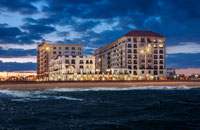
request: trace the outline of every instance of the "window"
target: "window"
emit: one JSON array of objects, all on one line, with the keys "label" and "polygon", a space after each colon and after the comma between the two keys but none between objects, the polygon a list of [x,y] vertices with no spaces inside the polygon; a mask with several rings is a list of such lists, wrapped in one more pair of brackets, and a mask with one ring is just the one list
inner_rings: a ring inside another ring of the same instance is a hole
[{"label": "window", "polygon": [[53,54],[56,54],[56,51],[54,51]]},{"label": "window", "polygon": [[156,43],[157,43],[157,39],[154,39],[153,42]]},{"label": "window", "polygon": [[151,43],[151,39],[149,37],[147,40],[148,43]]},{"label": "window", "polygon": [[143,65],[141,65],[141,69],[145,69],[145,66]]},{"label": "window", "polygon": [[132,48],[132,45],[130,44],[128,44],[128,48]]},{"label": "window", "polygon": [[158,75],[158,72],[156,71],[154,71],[154,75]]},{"label": "window", "polygon": [[89,64],[89,62],[90,61],[86,60],[86,64]]},{"label": "window", "polygon": [[134,75],[137,75],[137,71],[134,71]]},{"label": "window", "polygon": [[69,60],[65,60],[65,63],[68,64],[69,64]]},{"label": "window", "polygon": [[144,71],[142,71],[142,74],[144,74]]},{"label": "window", "polygon": [[163,50],[160,50],[161,55],[163,52]]},{"label": "window", "polygon": [[56,49],[56,47],[53,47],[53,49]]},{"label": "window", "polygon": [[134,58],[137,59],[137,55],[134,55]]},{"label": "window", "polygon": [[75,50],[75,47],[72,47],[72,50]]},{"label": "window", "polygon": [[134,53],[137,53],[137,49],[134,49]]},{"label": "window", "polygon": [[132,56],[130,55],[128,55],[128,58],[132,58]]},{"label": "window", "polygon": [[81,69],[85,68],[81,65],[80,68]]},{"label": "window", "polygon": [[146,61],[143,59],[142,58],[141,63],[144,63]]},{"label": "window", "polygon": [[159,44],[159,47],[162,48],[163,48],[163,44]]},{"label": "window", "polygon": [[61,54],[61,52],[58,53]]},{"label": "window", "polygon": [[152,68],[151,65],[148,65],[148,69],[151,69]]},{"label": "window", "polygon": [[154,64],[158,64],[158,61],[156,60],[154,60]]},{"label": "window", "polygon": [[77,49],[81,51],[81,47],[77,47],[79,48]]},{"label": "window", "polygon": [[158,52],[158,50],[154,50],[154,54],[157,54]]},{"label": "window", "polygon": [[161,61],[158,63],[163,64],[163,60],[159,60]]},{"label": "window", "polygon": [[154,59],[158,59],[158,56],[156,55],[154,55]]},{"label": "window", "polygon": [[158,69],[158,67],[156,66],[154,66],[154,69]]},{"label": "window", "polygon": [[130,60],[128,60],[128,64],[132,64],[132,61]]},{"label": "window", "polygon": [[151,74],[151,71],[148,71],[149,74]]},{"label": "window", "polygon": [[134,69],[137,69],[137,67],[138,66],[134,65]]},{"label": "window", "polygon": [[141,42],[145,42],[145,39],[143,38],[141,38]]},{"label": "window", "polygon": [[71,64],[75,64],[75,60],[73,58],[71,61]]},{"label": "window", "polygon": [[83,58],[83,56],[80,56],[80,58]]},{"label": "window", "polygon": [[163,59],[163,55],[160,55],[159,58],[162,59]]},{"label": "window", "polygon": [[90,60],[90,64],[93,64],[93,62],[94,61]]},{"label": "window", "polygon": [[80,60],[80,64],[84,64],[83,60]]},{"label": "window", "polygon": [[134,60],[134,64],[137,64],[137,60]]},{"label": "window", "polygon": [[131,38],[128,38],[127,41],[130,42],[131,42]]},{"label": "window", "polygon": [[157,48],[158,47],[157,44],[154,44],[154,48]]},{"label": "window", "polygon": [[66,58],[70,56],[69,55],[65,55]]},{"label": "window", "polygon": [[132,69],[132,66],[128,66],[128,69]]},{"label": "window", "polygon": [[59,50],[61,50],[61,47],[59,47]]},{"label": "window", "polygon": [[163,69],[163,66],[160,66],[160,69]]},{"label": "window", "polygon": [[128,53],[132,53],[132,50],[130,49],[128,49]]},{"label": "window", "polygon": [[151,63],[151,60],[148,60],[148,63]]},{"label": "window", "polygon": [[133,47],[136,48],[137,48],[137,44],[134,44]]},{"label": "window", "polygon": [[75,54],[74,56],[73,54],[72,58],[76,58]]},{"label": "window", "polygon": [[135,42],[137,42],[137,39],[135,38],[132,40]]},{"label": "window", "polygon": [[75,54],[75,52],[72,52],[72,54]]},{"label": "window", "polygon": [[163,71],[160,71],[160,74],[163,74]]},{"label": "window", "polygon": [[65,47],[65,50],[69,50],[69,47]]}]

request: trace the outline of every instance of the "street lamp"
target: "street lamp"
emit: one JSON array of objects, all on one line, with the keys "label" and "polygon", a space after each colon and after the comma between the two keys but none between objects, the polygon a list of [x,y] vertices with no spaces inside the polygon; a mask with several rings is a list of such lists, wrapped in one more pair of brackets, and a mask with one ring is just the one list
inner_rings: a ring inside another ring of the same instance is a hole
[{"label": "street lamp", "polygon": [[144,67],[145,71],[145,77],[147,74],[146,70],[147,66],[147,54],[151,53],[151,45],[149,43],[148,46],[147,46],[139,52],[142,54],[144,54],[145,58],[145,69]]},{"label": "street lamp", "polygon": [[45,46],[45,50],[47,53],[47,66],[48,78],[48,82],[49,80],[49,55],[50,47],[49,46]]}]

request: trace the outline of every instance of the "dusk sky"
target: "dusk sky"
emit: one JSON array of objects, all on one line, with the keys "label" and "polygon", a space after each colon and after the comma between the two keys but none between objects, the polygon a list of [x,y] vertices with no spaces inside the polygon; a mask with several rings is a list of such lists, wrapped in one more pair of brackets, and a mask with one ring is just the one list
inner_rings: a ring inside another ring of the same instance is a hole
[{"label": "dusk sky", "polygon": [[179,68],[183,69],[188,68],[200,68],[200,0],[0,0],[0,71],[34,70],[36,70],[36,48],[43,38],[48,42],[65,43],[78,43],[83,44],[84,54],[92,54],[92,52],[98,48],[107,44],[117,39],[132,30],[151,30],[160,34],[166,36],[167,54],[167,68]]}]

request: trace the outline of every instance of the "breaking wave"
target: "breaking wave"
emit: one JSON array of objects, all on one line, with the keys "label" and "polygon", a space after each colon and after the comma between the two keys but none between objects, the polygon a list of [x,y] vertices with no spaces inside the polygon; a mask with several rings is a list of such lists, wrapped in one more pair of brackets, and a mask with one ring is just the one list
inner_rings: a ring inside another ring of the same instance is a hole
[{"label": "breaking wave", "polygon": [[[82,99],[65,96],[61,96],[53,95],[52,94],[52,91],[44,91],[46,90],[42,91],[18,91],[4,90],[0,90],[0,95],[7,96],[11,97],[11,100],[14,101],[25,101],[23,102],[30,101],[38,101],[42,100],[55,99],[60,100],[58,99],[71,100],[78,101],[82,101]],[[47,95],[50,94],[51,94],[51,95]]]},{"label": "breaking wave", "polygon": [[195,86],[195,87],[183,85],[177,86],[138,86],[134,85],[131,87],[98,87],[82,88],[60,88],[58,87],[54,89],[49,89],[49,91],[65,92],[81,91],[121,91],[136,90],[187,90],[196,88],[200,88],[200,86]]}]

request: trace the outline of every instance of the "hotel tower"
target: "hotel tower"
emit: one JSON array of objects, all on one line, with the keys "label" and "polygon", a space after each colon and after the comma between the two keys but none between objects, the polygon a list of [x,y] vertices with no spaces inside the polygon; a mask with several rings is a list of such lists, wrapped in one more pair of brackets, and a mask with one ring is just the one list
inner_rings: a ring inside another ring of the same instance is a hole
[{"label": "hotel tower", "polygon": [[82,55],[82,44],[67,44],[49,43],[45,43],[45,40],[42,40],[42,43],[38,45],[37,50],[37,79],[43,81],[48,81],[49,79],[49,67],[50,59],[51,59],[56,56],[60,55],[64,53],[70,53],[75,54]]},{"label": "hotel tower", "polygon": [[96,68],[99,72],[100,73],[107,73],[107,72],[115,74],[126,74],[130,75],[131,79],[152,79],[164,79],[166,76],[166,61],[165,59],[166,55],[165,40],[165,36],[163,36],[157,33],[150,31],[132,31],[118,39],[108,44],[107,45],[96,50],[93,54],[95,57],[95,64]]}]

